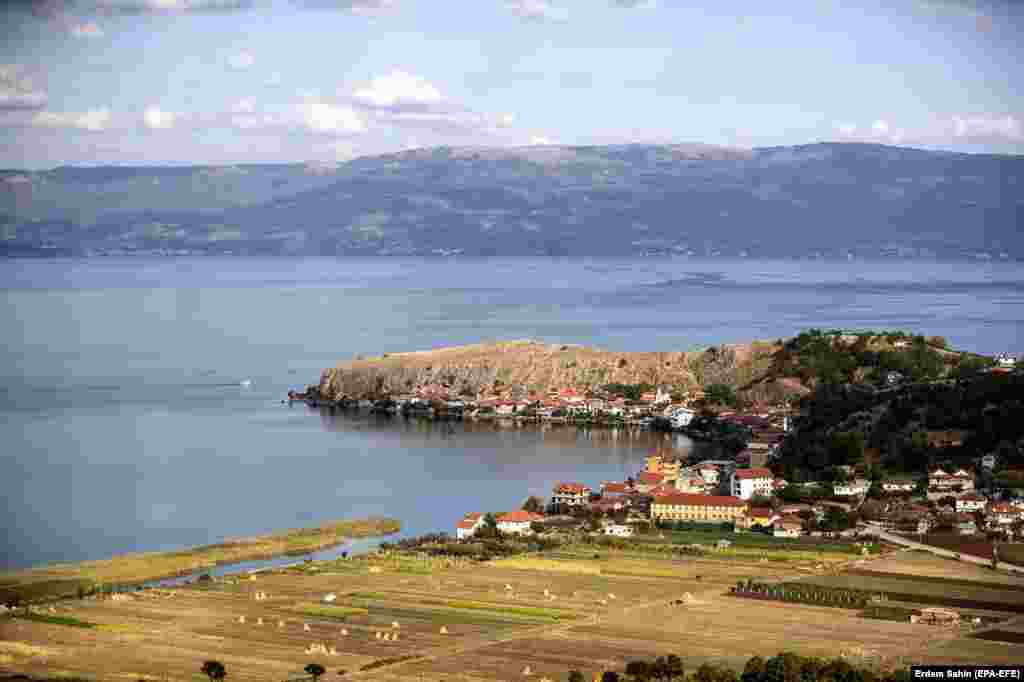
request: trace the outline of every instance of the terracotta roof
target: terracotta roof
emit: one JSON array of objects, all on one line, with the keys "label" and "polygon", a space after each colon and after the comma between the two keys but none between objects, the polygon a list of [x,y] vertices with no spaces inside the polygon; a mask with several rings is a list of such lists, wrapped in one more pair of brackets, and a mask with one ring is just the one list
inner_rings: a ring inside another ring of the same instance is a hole
[{"label": "terracotta roof", "polygon": [[617,493],[626,494],[632,490],[626,483],[610,482],[606,482],[602,483],[602,493]]},{"label": "terracotta roof", "polygon": [[746,503],[736,497],[728,496],[716,496],[697,494],[676,493],[668,495],[655,497],[654,503],[664,505],[695,506],[718,506],[745,507]]},{"label": "terracotta roof", "polygon": [[797,516],[788,515],[784,517],[777,521],[775,525],[780,525],[784,527],[792,527],[794,526],[802,528],[802,519]]},{"label": "terracotta roof", "polygon": [[976,494],[969,494],[959,498],[962,501],[975,501],[973,502],[987,501],[986,498]]},{"label": "terracotta roof", "polygon": [[771,508],[750,508],[748,511],[748,516],[752,517],[759,518],[771,517],[774,513]]},{"label": "terracotta roof", "polygon": [[538,521],[542,521],[544,517],[540,515],[522,510],[515,511],[499,515],[496,520],[499,523],[517,523]]},{"label": "terracotta roof", "polygon": [[760,478],[765,478],[774,479],[774,474],[769,469],[763,468],[750,468],[748,469],[737,469],[735,472],[735,478],[742,480]]},{"label": "terracotta roof", "polygon": [[589,493],[591,489],[589,487],[582,484],[571,482],[560,482],[555,485],[554,490],[557,493],[577,493],[581,494],[585,493]]},{"label": "terracotta roof", "polygon": [[664,479],[664,475],[659,473],[646,472],[642,472],[636,477],[638,481],[645,484],[660,484]]}]

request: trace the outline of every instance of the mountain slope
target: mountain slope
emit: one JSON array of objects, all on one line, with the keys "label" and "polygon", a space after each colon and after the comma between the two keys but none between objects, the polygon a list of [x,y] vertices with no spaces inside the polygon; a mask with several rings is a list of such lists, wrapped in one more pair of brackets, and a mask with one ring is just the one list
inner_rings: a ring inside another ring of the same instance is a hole
[{"label": "mountain slope", "polygon": [[64,168],[40,173],[0,172],[0,245],[7,249],[53,247],[70,251],[179,249],[202,253],[334,254],[615,255],[666,253],[767,256],[842,255],[1024,255],[1024,157],[961,154],[871,145],[826,143],[806,146],[735,150],[698,145],[429,149],[358,159],[336,167],[302,165],[175,168]]}]

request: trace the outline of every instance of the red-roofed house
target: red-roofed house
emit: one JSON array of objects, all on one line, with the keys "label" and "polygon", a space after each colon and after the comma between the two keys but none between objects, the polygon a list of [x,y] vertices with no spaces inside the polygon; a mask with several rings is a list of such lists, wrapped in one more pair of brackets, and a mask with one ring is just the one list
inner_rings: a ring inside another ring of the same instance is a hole
[{"label": "red-roofed house", "polygon": [[478,529],[483,525],[483,514],[479,512],[473,512],[465,515],[465,517],[456,524],[456,535],[457,539],[462,539],[473,536]]},{"label": "red-roofed house", "polygon": [[559,482],[554,486],[552,498],[552,502],[557,505],[578,506],[584,505],[589,501],[592,490],[589,487],[582,484],[569,482]]},{"label": "red-roofed house", "polygon": [[676,493],[655,497],[651,507],[651,517],[657,520],[677,520],[713,523],[734,522],[745,514],[746,504],[737,498],[729,496],[718,496]]},{"label": "red-roofed house", "polygon": [[498,530],[504,533],[525,534],[530,534],[533,532],[529,525],[534,522],[543,522],[544,517],[542,515],[520,510],[499,515],[496,519]]},{"label": "red-roofed house", "polygon": [[969,494],[961,497],[956,500],[956,511],[959,513],[979,511],[984,510],[988,502],[986,498],[976,494]]},{"label": "red-roofed house", "polygon": [[1020,512],[1015,506],[1008,503],[995,503],[988,507],[988,513],[987,520],[990,525],[1007,525],[1012,524],[1020,518]]},{"label": "red-roofed house", "polygon": [[602,482],[600,488],[602,496],[626,495],[634,492],[634,489],[630,488],[626,482]]},{"label": "red-roofed house", "polygon": [[732,475],[730,489],[735,497],[744,500],[748,500],[755,496],[771,496],[773,491],[774,475],[768,468],[748,468],[735,470]]},{"label": "red-roofed house", "polygon": [[663,483],[665,479],[664,474],[645,471],[639,474],[636,478],[636,488],[641,492],[648,492],[650,489]]}]

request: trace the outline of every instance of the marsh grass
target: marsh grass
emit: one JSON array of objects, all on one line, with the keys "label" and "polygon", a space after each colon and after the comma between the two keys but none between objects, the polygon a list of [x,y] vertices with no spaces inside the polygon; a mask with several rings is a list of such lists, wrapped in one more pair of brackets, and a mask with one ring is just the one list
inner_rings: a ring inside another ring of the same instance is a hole
[{"label": "marsh grass", "polygon": [[0,575],[0,597],[7,599],[15,597],[25,600],[56,596],[56,586],[60,586],[63,597],[69,590],[73,595],[79,585],[95,586],[137,583],[185,574],[219,565],[286,555],[309,553],[337,545],[348,539],[393,534],[401,528],[399,522],[391,519],[373,518],[364,520],[336,521],[310,528],[295,529],[267,535],[238,539],[230,539],[220,543],[175,551],[132,554],[74,564],[57,564]]}]

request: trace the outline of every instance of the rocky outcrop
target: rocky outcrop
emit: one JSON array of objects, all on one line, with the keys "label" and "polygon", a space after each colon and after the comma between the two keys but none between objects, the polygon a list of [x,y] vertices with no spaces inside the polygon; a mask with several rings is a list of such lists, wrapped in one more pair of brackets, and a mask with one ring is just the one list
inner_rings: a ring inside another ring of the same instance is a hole
[{"label": "rocky outcrop", "polygon": [[573,345],[553,344],[527,340],[481,344],[353,359],[323,371],[319,385],[321,398],[331,400],[346,397],[368,397],[403,394],[426,384],[445,384],[453,394],[473,397],[493,391],[534,392],[541,393],[569,387],[581,390],[596,389],[611,383],[652,385],[680,391],[692,390],[714,382],[741,386],[753,381],[767,370],[779,345],[771,342],[720,346],[702,351],[678,352],[615,352]]}]

